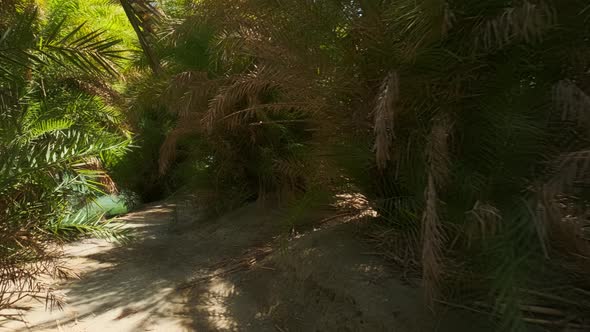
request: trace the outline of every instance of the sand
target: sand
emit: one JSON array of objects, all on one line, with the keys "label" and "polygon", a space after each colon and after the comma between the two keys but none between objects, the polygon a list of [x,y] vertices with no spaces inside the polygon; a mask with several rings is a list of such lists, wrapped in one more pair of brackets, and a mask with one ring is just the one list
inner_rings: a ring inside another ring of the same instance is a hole
[{"label": "sand", "polygon": [[431,331],[492,331],[488,320],[463,312],[448,311],[435,317],[422,303],[420,290],[403,283],[398,279],[399,271],[379,257],[366,253],[372,250],[356,237],[354,223],[341,224],[335,223],[309,232],[289,241],[282,239],[281,213],[253,206],[244,207],[217,220],[198,221],[185,212],[180,223],[172,221],[179,218],[172,205],[154,204],[119,219],[136,232],[136,241],[126,245],[119,245],[96,239],[88,239],[65,246],[67,264],[79,273],[81,279],[61,281],[56,287],[66,296],[67,304],[62,311],[47,311],[43,304],[30,303],[31,309],[22,312],[26,322],[12,322],[0,324],[0,331],[277,331],[389,331],[408,332]]}]

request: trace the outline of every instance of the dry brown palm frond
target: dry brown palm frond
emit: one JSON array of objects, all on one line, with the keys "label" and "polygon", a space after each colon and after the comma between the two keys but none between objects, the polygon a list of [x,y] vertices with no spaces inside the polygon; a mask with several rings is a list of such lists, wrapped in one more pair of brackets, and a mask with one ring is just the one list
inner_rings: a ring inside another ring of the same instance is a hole
[{"label": "dry brown palm frond", "polygon": [[284,72],[262,66],[264,67],[257,67],[252,71],[245,75],[238,77],[233,84],[221,88],[216,96],[211,99],[208,112],[204,115],[203,125],[210,133],[217,122],[224,119],[228,115],[241,110],[236,108],[239,103],[245,100],[248,104],[247,108],[253,107],[255,110],[259,104],[258,99],[262,94],[272,91],[284,91],[283,85],[290,80],[292,76]]},{"label": "dry brown palm frond", "polygon": [[[573,248],[580,248],[584,247],[577,244],[577,239],[583,234],[583,230],[577,223],[577,214],[567,213],[566,209],[567,205],[563,203],[563,198],[575,192],[576,187],[587,185],[590,177],[590,150],[582,149],[578,146],[576,151],[570,151],[561,154],[547,165],[552,174],[548,179],[537,182],[533,187],[534,194],[529,205],[534,214],[535,226],[546,255],[548,256],[549,239],[557,237],[563,238],[559,242],[574,244]],[[555,108],[561,113],[561,120],[570,123],[575,123],[578,127],[590,132],[590,97],[572,81],[566,79],[558,82],[553,88],[553,101]],[[578,250],[579,254],[587,254],[582,252]]]},{"label": "dry brown palm frond", "polygon": [[[548,238],[551,244],[551,249],[560,254],[564,254],[570,256],[569,261],[570,270],[584,271],[589,272],[587,262],[590,257],[590,237],[588,237],[590,226],[590,206],[586,203],[580,201],[580,199],[574,196],[561,195],[555,199],[553,204],[557,210],[556,215],[562,218],[551,223],[549,231]],[[576,266],[580,263],[581,266]]]},{"label": "dry brown palm frond", "polygon": [[[548,165],[553,174],[546,181],[540,181],[532,187],[534,194],[530,204],[534,210],[535,224],[539,238],[547,256],[548,256],[548,241],[555,236],[566,238],[564,242],[573,244],[572,250],[577,250],[579,254],[588,254],[578,249],[586,246],[579,245],[578,239],[584,231],[578,223],[578,215],[566,212],[567,204],[562,203],[563,198],[574,192],[576,187],[587,185],[590,177],[590,149],[579,149],[579,150],[562,153]],[[571,80],[562,80],[553,86],[553,101],[556,108],[561,114],[561,120],[576,124],[581,128],[590,132],[590,97]]]},{"label": "dry brown palm frond", "polygon": [[195,111],[200,109],[203,110],[206,108],[208,99],[212,91],[217,85],[209,79],[206,72],[192,71],[187,71],[173,76],[161,97],[163,104],[167,105],[168,110],[174,114],[177,114],[180,119],[187,116],[189,112]]},{"label": "dry brown palm frond", "polygon": [[160,149],[159,164],[159,170],[160,174],[165,174],[176,156],[176,144],[179,139],[185,136],[202,132],[201,121],[203,117],[203,113],[207,111],[209,100],[214,91],[221,85],[228,80],[224,78],[220,79],[209,79],[207,72],[195,71],[186,71],[173,76],[159,98],[159,102],[166,106],[169,111],[177,116],[177,125],[166,137]]},{"label": "dry brown palm frond", "polygon": [[543,198],[542,200],[549,204],[548,201],[552,201],[559,195],[570,192],[577,185],[587,185],[588,180],[590,173],[590,149],[563,153],[554,161],[555,169],[555,174],[536,191],[541,194]]},{"label": "dry brown palm frond", "polygon": [[545,187],[543,191],[550,196],[555,196],[562,193],[570,191],[573,186],[580,182],[585,182],[590,171],[590,149],[584,150],[574,151],[561,154],[554,162],[556,168],[555,175],[548,181],[544,185]]},{"label": "dry brown palm frond", "polygon": [[212,98],[209,104],[209,109],[205,115],[203,121],[203,127],[207,129],[208,132],[212,132],[217,121],[233,111],[236,104],[245,98],[255,95],[257,95],[269,88],[270,81],[262,77],[261,76],[261,70],[257,69],[239,78],[232,84],[221,88],[216,96]]},{"label": "dry brown palm frond", "polygon": [[381,84],[380,91],[375,108],[373,112],[375,140],[374,148],[377,164],[379,168],[384,169],[391,157],[390,152],[393,141],[395,137],[394,128],[394,124],[399,98],[399,77],[397,72],[390,72]]},{"label": "dry brown palm frond", "polygon": [[301,159],[294,157],[289,158],[285,158],[273,160],[273,172],[279,175],[278,179],[281,179],[281,184],[286,187],[287,192],[295,192],[300,188],[297,188],[301,178],[302,179],[306,176],[308,169]]},{"label": "dry brown palm frond", "polygon": [[289,41],[292,41],[292,37],[282,33],[280,29],[270,29],[251,22],[243,22],[237,27],[231,31],[224,30],[215,37],[214,46],[214,51],[218,56],[218,61],[226,67],[231,67],[237,62],[238,67],[247,59],[254,62],[253,57],[255,57],[257,63],[263,63],[267,65],[281,65],[288,64],[292,66],[301,62],[302,59],[297,57],[298,49],[291,49]]},{"label": "dry brown palm frond", "polygon": [[287,111],[293,112],[294,111],[301,111],[311,106],[309,103],[301,102],[277,102],[273,103],[259,104],[237,111],[227,115],[220,120],[227,122],[229,128],[233,128],[245,123],[252,124],[250,120],[256,118],[256,114],[260,111],[267,113],[265,114],[276,113],[281,113]]},{"label": "dry brown palm frond", "polygon": [[522,1],[519,6],[505,8],[501,13],[490,19],[485,19],[481,21],[475,31],[476,44],[478,49],[487,50],[493,50],[502,48],[511,42],[516,40],[523,41],[528,43],[541,41],[546,30],[552,26],[556,20],[555,10],[548,4],[542,1],[534,3],[527,1]]},{"label": "dry brown palm frond", "polygon": [[443,115],[434,118],[433,120],[434,124],[432,125],[430,135],[428,138],[426,149],[426,155],[429,171],[433,176],[434,181],[437,188],[441,188],[447,181],[449,174],[450,159],[449,158],[449,142],[453,125],[447,116]]},{"label": "dry brown palm frond", "polygon": [[452,126],[452,122],[445,115],[435,117],[428,140],[426,148],[427,168],[428,180],[425,192],[425,207],[422,216],[422,250],[423,284],[425,297],[428,304],[432,306],[436,297],[438,284],[443,275],[443,247],[446,240],[440,219],[438,190],[443,187],[447,181],[450,163],[448,142]]},{"label": "dry brown palm frond", "polygon": [[[427,45],[439,42],[448,36],[449,32],[456,23],[456,16],[448,1],[443,0],[425,1],[402,0],[393,5],[385,5],[385,9],[383,13],[382,21],[389,31],[388,35],[395,36],[401,40],[391,40],[394,42],[402,41],[396,47],[399,54],[405,61],[413,61],[417,55],[417,51],[423,47],[427,47]],[[369,38],[378,38],[382,40],[389,37],[386,34],[381,36],[366,36]]]},{"label": "dry brown palm frond", "polygon": [[467,245],[471,246],[474,238],[484,239],[496,235],[500,230],[502,226],[502,217],[499,210],[492,205],[478,200],[474,205],[473,208],[465,213],[469,222],[467,232]]},{"label": "dry brown palm frond", "polygon": [[[401,231],[385,226],[374,223],[372,223],[366,235],[366,239],[374,246],[376,250],[373,254],[380,255],[393,262],[403,269],[402,280],[413,284],[420,280],[421,274],[421,260],[419,246],[420,248],[420,236],[419,231],[413,228],[406,231]],[[377,212],[373,211],[361,214],[359,218],[366,217],[370,218],[375,216]]]},{"label": "dry brown palm frond", "polygon": [[[264,7],[247,9],[253,13],[252,17],[244,17],[233,21],[230,25],[233,25],[233,29],[227,30],[218,36],[216,45],[220,54],[229,55],[255,55],[258,60],[262,60],[268,63],[296,63],[301,60],[298,56],[314,52],[314,49],[302,47],[305,40],[294,34],[293,27],[289,25],[294,23],[291,19],[300,19],[295,16],[289,17],[280,12],[268,13],[263,13]],[[281,7],[286,6],[285,10],[293,9],[294,11],[301,10],[302,4],[292,4],[289,5],[281,4]],[[314,24],[308,20],[318,19],[318,17],[311,17],[305,16],[306,21],[300,24]],[[266,21],[266,24],[260,24],[259,19]],[[317,57],[314,63],[317,64]]]},{"label": "dry brown palm frond", "polygon": [[61,309],[64,303],[63,297],[53,291],[51,287],[43,280],[48,278],[52,280],[56,278],[70,278],[74,275],[59,265],[59,260],[62,252],[49,250],[42,240],[36,238],[29,230],[21,230],[29,235],[22,234],[17,236],[24,241],[24,237],[28,237],[30,241],[38,242],[35,247],[30,247],[12,253],[11,257],[5,257],[0,263],[0,310],[9,309],[19,305],[20,301],[27,299],[35,299],[41,301],[45,301],[46,308],[52,309],[55,307]]},{"label": "dry brown palm frond", "polygon": [[560,81],[554,85],[552,98],[556,108],[561,112],[561,119],[564,121],[571,121],[583,126],[587,127],[590,133],[590,96],[576,85],[576,83],[567,79]]},{"label": "dry brown palm frond", "polygon": [[186,71],[173,76],[159,98],[159,102],[165,105],[169,111],[177,116],[177,125],[166,137],[160,149],[159,162],[159,170],[160,174],[165,174],[176,157],[176,145],[178,140],[183,137],[201,132],[201,125],[202,113],[207,110],[209,98],[218,86],[223,83],[226,79],[219,79],[215,80],[209,79],[207,72],[193,71]]},{"label": "dry brown palm frond", "polygon": [[83,169],[92,171],[96,172],[99,181],[103,186],[106,192],[110,194],[114,194],[118,193],[118,190],[116,184],[112,178],[105,172],[102,163],[98,158],[94,157],[90,157],[85,160],[84,164]]},{"label": "dry brown palm frond", "polygon": [[586,185],[590,176],[590,150],[582,150],[561,154],[554,163],[555,167],[554,175],[546,182],[539,184],[533,189],[535,194],[530,205],[535,208],[535,224],[542,245],[548,256],[548,247],[547,243],[552,234],[560,234],[563,236],[569,232],[568,241],[571,243],[584,233],[581,225],[576,226],[578,217],[576,215],[566,214],[565,205],[560,202],[559,198],[572,192],[577,185]]},{"label": "dry brown palm frond", "polygon": [[176,159],[176,152],[178,140],[189,135],[193,135],[200,132],[201,129],[198,120],[201,116],[197,114],[193,114],[192,117],[188,116],[175,128],[167,135],[159,150],[159,158],[158,162],[160,174],[165,174],[174,160]]},{"label": "dry brown palm frond", "polygon": [[273,43],[270,42],[270,38],[263,35],[260,27],[252,26],[246,23],[242,23],[236,30],[230,31],[225,30],[216,36],[215,45],[217,52],[221,57],[222,60],[229,61],[237,55],[255,55],[259,58],[262,54],[262,58],[273,59],[271,55],[285,55],[285,52]]},{"label": "dry brown palm frond", "polygon": [[422,217],[422,275],[425,299],[428,304],[432,306],[437,295],[437,289],[442,273],[443,268],[442,261],[442,247],[444,243],[444,236],[441,230],[438,208],[439,200],[433,175],[429,174],[427,188],[425,192],[425,199],[426,205]]}]

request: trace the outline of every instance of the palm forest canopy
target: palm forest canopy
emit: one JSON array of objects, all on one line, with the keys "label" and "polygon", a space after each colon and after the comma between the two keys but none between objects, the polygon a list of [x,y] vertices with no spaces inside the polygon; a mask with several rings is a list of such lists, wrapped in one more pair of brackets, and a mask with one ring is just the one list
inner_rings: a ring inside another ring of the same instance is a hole
[{"label": "palm forest canopy", "polygon": [[426,303],[434,308],[447,300],[464,303],[486,303],[500,330],[524,330],[530,313],[522,309],[527,303],[547,304],[568,312],[572,320],[590,316],[590,4],[581,0],[397,0],[280,0],[0,0],[0,291],[0,309],[13,307],[19,298],[47,296],[37,291],[40,276],[60,274],[58,245],[90,235],[126,242],[134,237],[92,204],[108,198],[123,206],[192,194],[209,219],[254,201],[291,210],[290,228],[305,222],[306,212],[333,203],[341,193],[360,195],[374,212],[363,217],[377,249],[392,254],[394,264],[419,272]]}]

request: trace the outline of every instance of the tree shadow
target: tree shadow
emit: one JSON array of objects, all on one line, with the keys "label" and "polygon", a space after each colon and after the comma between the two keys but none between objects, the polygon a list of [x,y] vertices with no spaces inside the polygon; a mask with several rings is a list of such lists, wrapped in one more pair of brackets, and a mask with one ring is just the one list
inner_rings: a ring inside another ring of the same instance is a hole
[{"label": "tree shadow", "polygon": [[[84,331],[372,331],[464,331],[459,323],[451,321],[450,328],[442,327],[421,329],[428,318],[423,313],[418,290],[400,284],[397,271],[386,266],[381,258],[363,253],[369,251],[353,234],[355,225],[347,224],[311,232],[283,247],[274,242],[273,254],[252,259],[251,249],[265,247],[281,230],[276,214],[250,206],[238,210],[214,222],[200,223],[181,232],[171,232],[169,226],[174,214],[171,206],[154,206],[145,211],[125,217],[126,225],[137,230],[137,241],[125,246],[102,247],[96,243],[74,247],[71,255],[73,260],[81,259],[89,269],[81,274],[81,279],[64,286],[69,301],[65,310],[49,320],[46,315],[21,331],[46,329]],[[249,268],[235,269],[245,258],[250,264]]]},{"label": "tree shadow", "polygon": [[215,271],[214,263],[235,258],[248,248],[271,239],[274,231],[266,225],[272,224],[272,214],[251,208],[241,209],[217,221],[196,225],[196,229],[186,230],[180,233],[170,231],[170,223],[174,217],[173,206],[151,206],[147,211],[131,214],[124,218],[126,226],[134,229],[137,240],[125,246],[103,247],[96,252],[97,242],[82,248],[69,248],[68,253],[75,259],[84,258],[91,268],[81,274],[79,280],[66,284],[64,290],[68,300],[65,310],[48,319],[34,322],[22,331],[75,326],[92,322],[92,331],[119,330],[122,325],[129,331],[149,330],[164,331],[172,330],[227,331],[247,325],[256,313],[249,308],[236,319],[230,310],[223,309],[224,303],[220,298],[230,299],[239,295],[229,282],[213,278],[209,288],[194,288],[189,291],[178,291],[178,286],[192,279],[209,275]]}]

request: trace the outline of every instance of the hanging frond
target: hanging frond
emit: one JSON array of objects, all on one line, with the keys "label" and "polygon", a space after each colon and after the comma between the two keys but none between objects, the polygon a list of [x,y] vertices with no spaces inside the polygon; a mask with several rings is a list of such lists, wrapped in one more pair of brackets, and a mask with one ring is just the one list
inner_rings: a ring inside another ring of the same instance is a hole
[{"label": "hanging frond", "polygon": [[[37,70],[41,67],[54,63],[65,68],[75,68],[84,73],[95,74],[101,74],[106,73],[115,77],[118,73],[118,62],[124,58],[124,51],[116,48],[120,43],[120,39],[105,36],[105,31],[98,30],[82,33],[85,23],[77,26],[62,37],[66,19],[64,18],[57,24],[33,40],[26,44],[17,45],[19,35],[12,39],[11,34],[26,33],[21,31],[8,29],[0,40],[0,72],[10,75],[15,75],[14,70],[11,66],[15,66],[29,70]],[[35,20],[38,14],[34,11],[29,20]]]},{"label": "hanging frond", "polygon": [[466,232],[468,245],[470,247],[475,241],[473,240],[484,240],[497,235],[502,230],[502,219],[501,212],[491,204],[482,202],[478,200],[474,204],[473,208],[465,213],[469,224]]},{"label": "hanging frond", "polygon": [[557,110],[561,113],[561,117],[562,121],[571,121],[587,128],[590,130],[590,96],[576,85],[575,82],[566,79],[558,82],[553,86],[553,101]]},{"label": "hanging frond", "polygon": [[439,205],[441,204],[438,192],[443,186],[447,184],[449,174],[450,158],[449,142],[452,125],[448,117],[443,115],[434,118],[426,148],[427,183],[424,195],[425,206],[422,215],[422,248],[423,286],[427,303],[432,307],[436,298],[438,285],[442,277],[444,268],[443,263],[443,249],[445,242],[445,236],[440,217]]},{"label": "hanging frond", "polygon": [[443,115],[441,116],[437,116],[432,120],[433,122],[425,151],[429,174],[431,174],[437,188],[441,188],[447,183],[449,175],[449,169],[451,164],[450,155],[450,142],[453,125],[448,118],[448,116]]},{"label": "hanging frond", "polygon": [[[432,43],[436,43],[446,38],[457,20],[456,16],[448,1],[443,0],[423,1],[404,0],[399,2],[395,5],[385,6],[383,21],[388,24],[384,27],[391,31],[391,36],[382,36],[381,39],[394,37],[389,41],[396,43],[395,51],[402,55],[402,58],[408,61],[413,61],[419,49],[427,47]],[[404,43],[397,43],[398,38],[402,38]]]},{"label": "hanging frond", "polygon": [[590,176],[590,150],[582,150],[578,151],[565,153],[558,157],[553,163],[553,174],[547,181],[539,185],[534,188],[535,198],[534,202],[535,206],[538,233],[543,243],[546,243],[548,234],[547,228],[560,224],[565,217],[564,212],[559,203],[558,198],[562,195],[573,192],[573,189],[577,186],[585,186]]},{"label": "hanging frond", "polygon": [[[198,121],[188,122],[172,130],[166,137],[159,150],[159,160],[158,158],[159,171],[161,175],[165,174],[169,169],[172,163],[176,158],[177,143],[179,139],[199,132]],[[198,124],[196,126],[190,124]]]},{"label": "hanging frond", "polygon": [[[550,230],[561,232],[568,227],[568,223],[564,222],[566,215],[559,198],[574,192],[576,188],[584,187],[590,177],[590,150],[586,149],[563,152],[548,163],[550,175],[548,179],[539,183],[533,188],[534,196],[531,205],[535,212],[535,223],[538,235],[544,249],[546,257],[548,255],[548,243],[550,235]],[[553,86],[552,100],[556,109],[561,115],[561,120],[567,123],[572,123],[590,134],[590,97],[571,80],[562,80]]]},{"label": "hanging frond", "polygon": [[[235,31],[229,32],[225,31],[217,35],[214,43],[215,49],[221,60],[230,65],[235,61],[239,60],[244,61],[243,57],[251,57],[254,53],[258,59],[271,63],[280,59],[281,62],[290,60],[296,63],[295,55],[286,48],[284,44],[280,44],[269,42],[279,39],[288,39],[288,37],[282,35],[276,30],[271,32],[265,31],[259,31],[264,29],[258,26],[254,27],[243,25]],[[264,32],[272,34],[272,36],[265,35]]]},{"label": "hanging frond", "polygon": [[189,116],[189,113],[194,112],[203,111],[207,109],[209,99],[213,91],[217,87],[218,83],[209,79],[207,73],[195,71],[187,71],[173,76],[162,95],[162,103],[167,106],[168,110],[172,113],[178,115],[180,121]]},{"label": "hanging frond", "polygon": [[118,75],[117,65],[117,61],[124,59],[123,50],[117,50],[113,47],[120,44],[122,40],[111,37],[103,37],[105,31],[98,30],[87,33],[79,33],[85,24],[81,24],[70,32],[64,38],[59,38],[57,31],[62,28],[65,18],[45,40],[41,39],[39,43],[39,52],[49,59],[63,65],[72,65],[81,71],[96,74],[100,74],[105,72],[113,76]]},{"label": "hanging frond", "polygon": [[124,228],[124,224],[120,223],[118,224],[112,220],[104,220],[103,214],[89,214],[86,209],[82,209],[78,213],[59,220],[51,225],[48,230],[56,237],[68,241],[79,239],[85,236],[90,236],[110,240],[117,240],[124,243],[130,239],[130,230]]},{"label": "hanging frond", "polygon": [[479,24],[479,27],[474,31],[476,36],[476,43],[478,47],[484,50],[494,50],[501,49],[513,41],[523,41],[527,43],[532,43],[541,41],[545,32],[555,24],[556,19],[555,10],[551,5],[543,1],[535,2],[526,1],[521,1],[519,5],[505,8],[493,18],[483,18]]},{"label": "hanging frond", "polygon": [[[220,120],[226,122],[229,129],[236,128],[241,125],[259,125],[264,123],[263,121],[253,122],[257,119],[257,114],[263,113],[266,115],[291,113],[290,114],[299,112],[303,115],[304,111],[310,104],[302,102],[278,102],[276,103],[259,104],[228,114]],[[291,121],[292,123],[299,120],[284,120],[283,123]],[[279,123],[270,121],[266,123]]]},{"label": "hanging frond", "polygon": [[390,72],[383,81],[381,85],[380,90],[375,107],[373,111],[374,124],[375,142],[374,147],[377,164],[383,170],[390,159],[391,147],[395,138],[394,127],[394,122],[397,109],[399,106],[399,77],[397,72]]},{"label": "hanging frond", "polygon": [[[71,83],[91,80],[99,86],[105,75],[115,76],[122,56],[118,39],[110,37],[106,31],[91,31],[84,25],[72,26],[64,19],[55,22],[50,16],[41,18],[35,6],[38,1],[16,1],[20,4],[15,7],[3,1],[0,7],[0,133],[0,248],[0,310],[19,305],[18,301],[25,299],[46,300],[48,305],[55,304],[59,307],[63,302],[48,283],[50,279],[69,275],[59,265],[60,252],[59,245],[64,239],[54,226],[61,221],[74,220],[78,209],[88,200],[107,191],[114,191],[114,183],[104,171],[100,161],[106,156],[121,157],[130,143],[112,123],[116,116],[114,111],[102,109],[105,105],[93,92]],[[88,235],[112,234],[117,237],[127,232],[97,220],[78,219],[75,225],[67,226],[69,234],[73,237]]]},{"label": "hanging frond", "polygon": [[437,296],[438,287],[443,271],[443,266],[442,261],[443,255],[442,248],[444,244],[444,236],[441,227],[441,223],[438,210],[439,200],[433,174],[428,174],[428,186],[425,191],[425,207],[422,216],[422,273],[424,293],[426,303],[432,307]]},{"label": "hanging frond", "polygon": [[93,172],[95,177],[97,177],[103,188],[106,193],[111,194],[116,194],[119,192],[117,188],[116,184],[113,180],[104,170],[104,168],[100,159],[96,157],[89,157],[84,160],[84,166],[78,168],[78,172],[83,171],[89,174],[88,170],[89,171]]},{"label": "hanging frond", "polygon": [[287,79],[283,74],[265,67],[257,67],[256,69],[243,76],[238,77],[234,83],[226,87],[222,87],[217,95],[210,100],[209,109],[203,120],[204,127],[211,133],[217,121],[223,118],[232,112],[236,111],[235,107],[241,101],[245,99],[251,100],[258,98],[262,94],[272,90],[281,88],[280,82]]}]

